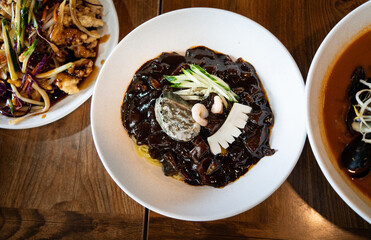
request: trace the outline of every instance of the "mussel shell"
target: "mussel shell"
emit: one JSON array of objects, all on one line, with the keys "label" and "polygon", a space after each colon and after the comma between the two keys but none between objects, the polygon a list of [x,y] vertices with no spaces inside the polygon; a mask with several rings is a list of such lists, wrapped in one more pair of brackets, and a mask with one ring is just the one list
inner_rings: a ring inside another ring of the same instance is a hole
[{"label": "mussel shell", "polygon": [[355,104],[356,102],[355,96],[357,92],[363,89],[366,89],[367,87],[367,86],[361,83],[360,80],[365,80],[365,72],[363,68],[364,67],[358,66],[354,71],[352,74],[351,79],[351,83],[348,90],[348,96],[352,104]]},{"label": "mussel shell", "polygon": [[371,144],[366,143],[362,141],[362,136],[355,139],[350,143],[346,146],[342,154],[342,163],[344,167],[348,169],[348,174],[352,177],[356,178],[360,178],[366,176],[370,170],[371,166]]},{"label": "mussel shell", "polygon": [[351,76],[350,82],[351,81],[350,85],[348,89],[348,95],[350,103],[347,114],[346,121],[347,127],[349,131],[353,136],[354,134],[354,129],[352,128],[352,124],[356,115],[353,105],[357,104],[356,97],[357,92],[369,88],[364,84],[359,81],[361,80],[366,80],[367,83],[371,81],[370,77],[369,79],[365,79],[365,72],[363,67],[361,66],[357,66],[359,67],[356,67]]}]

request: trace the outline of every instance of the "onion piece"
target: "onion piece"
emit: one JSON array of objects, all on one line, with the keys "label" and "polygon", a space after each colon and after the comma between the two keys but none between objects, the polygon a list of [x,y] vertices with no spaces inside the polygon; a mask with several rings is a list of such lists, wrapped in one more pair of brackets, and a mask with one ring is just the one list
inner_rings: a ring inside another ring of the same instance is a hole
[{"label": "onion piece", "polygon": [[84,3],[92,5],[98,7],[103,7],[103,5],[101,4],[94,3],[84,0],[83,1]]},{"label": "onion piece", "polygon": [[43,30],[44,32],[50,28],[55,22],[53,18],[50,19],[50,20],[46,22],[42,28],[42,32]]},{"label": "onion piece", "polygon": [[[20,94],[15,86],[16,85],[10,84],[13,91],[19,99],[23,100],[22,101],[36,105],[44,106],[44,103],[42,102],[27,98],[24,97]],[[33,83],[32,86],[34,85]]]},{"label": "onion piece", "polygon": [[50,107],[50,101],[49,97],[46,92],[35,83],[33,83],[32,86],[35,90],[39,92],[43,99],[45,104],[44,103],[44,107],[41,111],[37,111],[24,116],[16,119],[12,120],[9,121],[9,124],[13,125],[22,121],[26,118],[31,116],[44,113],[48,111]]},{"label": "onion piece", "polygon": [[[32,110],[31,108],[30,112],[35,112],[37,110],[38,111],[44,108],[44,106],[32,106]],[[23,111],[27,111],[28,107],[29,106],[24,106],[21,108],[17,110]]]},{"label": "onion piece", "polygon": [[38,27],[36,30],[36,31],[39,37],[41,38],[48,43],[54,52],[58,52],[59,50],[59,49],[55,44],[48,40],[43,36],[42,37],[41,31]]},{"label": "onion piece", "polygon": [[89,31],[83,26],[82,25],[78,19],[76,13],[76,0],[70,0],[69,4],[70,8],[71,16],[74,23],[78,28],[80,30],[90,36],[91,37],[98,38],[101,36],[98,34],[94,34]]},{"label": "onion piece", "polygon": [[47,72],[39,74],[36,75],[36,78],[49,78],[55,76],[55,75],[68,69],[75,66],[76,65],[72,62],[70,62],[68,63],[63,65]]},{"label": "onion piece", "polygon": [[62,25],[63,26],[64,11],[66,0],[64,0],[60,5],[58,11],[57,23]]}]

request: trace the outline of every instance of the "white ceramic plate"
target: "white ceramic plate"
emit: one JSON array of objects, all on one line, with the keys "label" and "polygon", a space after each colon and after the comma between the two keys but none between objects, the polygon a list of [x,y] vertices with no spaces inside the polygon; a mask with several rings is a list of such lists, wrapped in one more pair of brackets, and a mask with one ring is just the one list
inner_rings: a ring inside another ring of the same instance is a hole
[{"label": "white ceramic plate", "polygon": [[[47,113],[29,117],[17,124],[11,125],[8,123],[11,118],[0,115],[0,128],[13,129],[24,129],[37,127],[45,125],[60,119],[67,115],[76,109],[88,99],[92,95],[95,83],[91,83],[93,84],[76,94],[68,96],[51,107]],[[107,41],[99,45],[99,50],[95,64],[99,69],[102,68],[101,60],[106,60],[118,42],[119,32],[119,24],[114,4],[113,4],[112,0],[99,0],[105,9],[102,16],[105,24],[103,28],[99,30],[100,36],[110,35]]]},{"label": "white ceramic plate", "polygon": [[[98,153],[106,169],[117,184],[132,198],[147,208],[164,215],[178,219],[204,221],[225,218],[245,211],[257,205],[273,193],[286,179],[294,167],[300,155],[306,137],[305,126],[304,93],[304,82],[297,66],[287,50],[274,36],[261,26],[249,19],[237,14],[222,10],[207,8],[190,8],[167,13],[154,18],[136,28],[121,41],[102,69],[93,95],[91,116],[93,136]],[[160,168],[150,164],[136,154],[133,143],[122,125],[121,116],[121,107],[125,92],[134,74],[143,63],[158,56],[162,52],[170,52],[174,51],[183,54],[189,47],[203,45],[236,58],[241,57],[254,65],[268,95],[276,119],[271,136],[271,147],[278,150],[273,156],[264,158],[245,175],[236,181],[220,189],[206,186],[202,187],[195,187],[165,176]]]},{"label": "white ceramic plate", "polygon": [[345,177],[340,174],[339,168],[332,163],[326,150],[324,141],[321,136],[322,135],[320,127],[322,124],[317,114],[312,113],[319,113],[319,109],[322,105],[321,90],[323,86],[323,81],[326,77],[328,67],[333,65],[337,57],[352,40],[363,30],[367,28],[371,29],[371,1],[362,5],[343,18],[330,32],[326,37],[317,51],[310,67],[307,79],[306,96],[307,104],[307,121],[308,135],[313,152],[320,167],[325,176],[331,185],[343,200],[356,212],[367,221],[371,224],[371,206],[370,200],[360,197],[359,193],[349,183]]}]

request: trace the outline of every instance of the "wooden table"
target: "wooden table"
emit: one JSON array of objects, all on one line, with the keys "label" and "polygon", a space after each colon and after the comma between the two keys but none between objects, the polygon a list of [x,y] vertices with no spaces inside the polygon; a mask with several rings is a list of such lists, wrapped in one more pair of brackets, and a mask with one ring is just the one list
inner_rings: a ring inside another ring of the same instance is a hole
[{"label": "wooden table", "polygon": [[[0,239],[138,239],[266,239],[371,239],[371,226],[350,209],[331,188],[318,167],[310,147],[307,142],[297,165],[290,176],[274,194],[258,206],[237,216],[222,220],[207,222],[189,222],[171,219],[147,210],[127,196],[112,180],[104,168],[96,152],[92,137],[90,122],[90,99],[67,117],[48,125],[30,130],[0,130]],[[120,22],[120,39],[141,23],[157,15],[180,8],[201,6],[219,8],[233,11],[248,17],[262,25],[275,35],[286,47],[295,59],[305,80],[312,59],[321,42],[336,23],[364,1],[322,0],[198,0],[116,0],[115,3]]]}]

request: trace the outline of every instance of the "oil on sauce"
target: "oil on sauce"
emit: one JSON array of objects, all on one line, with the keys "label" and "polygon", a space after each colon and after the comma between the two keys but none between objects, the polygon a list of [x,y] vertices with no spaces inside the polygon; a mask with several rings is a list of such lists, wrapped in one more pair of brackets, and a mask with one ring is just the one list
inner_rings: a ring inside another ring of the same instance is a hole
[{"label": "oil on sauce", "polygon": [[[336,61],[329,75],[325,88],[323,100],[323,111],[320,115],[323,117],[322,121],[324,125],[326,139],[333,156],[333,161],[342,169],[345,175],[345,168],[341,166],[341,154],[345,147],[354,137],[348,132],[345,120],[350,103],[347,94],[351,76],[354,70],[357,66],[361,66],[365,69],[366,77],[371,77],[371,30],[362,34],[349,45]],[[367,176],[362,179],[352,179],[353,184],[371,200],[371,172]]]},{"label": "oil on sauce", "polygon": [[96,66],[94,66],[93,70],[89,76],[79,83],[78,88],[81,90],[83,90],[87,88],[94,82],[95,82],[96,79],[99,73],[99,68]]},{"label": "oil on sauce", "polygon": [[[96,63],[93,70],[91,74],[86,78],[82,81],[80,82],[78,86],[80,90],[83,90],[89,87],[96,80],[99,73],[99,69],[96,65],[98,63]],[[99,39],[99,44],[101,44],[106,42],[109,40],[110,36],[111,35],[107,34],[103,36]],[[102,65],[103,65],[105,61],[103,58],[100,63]]]},{"label": "oil on sauce", "polygon": [[99,39],[99,44],[100,44],[104,43],[108,41],[110,37],[110,34],[107,34],[103,36]]}]

